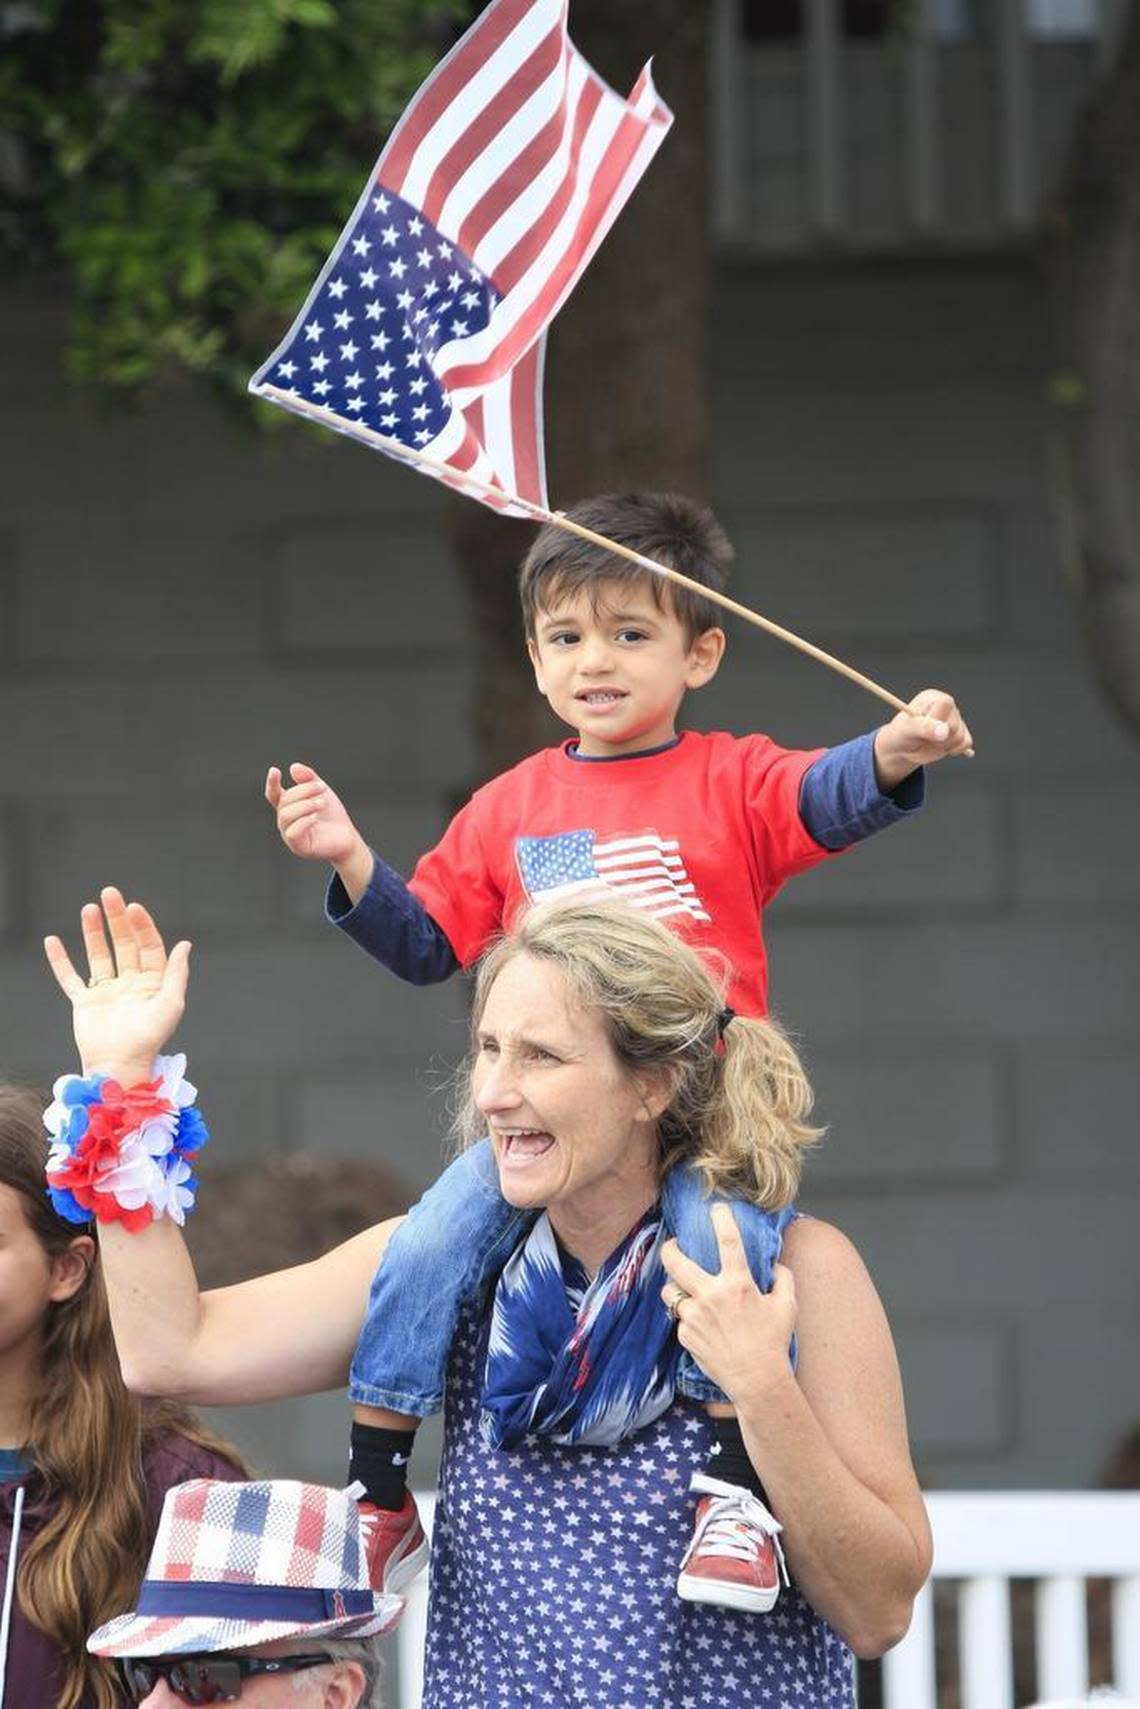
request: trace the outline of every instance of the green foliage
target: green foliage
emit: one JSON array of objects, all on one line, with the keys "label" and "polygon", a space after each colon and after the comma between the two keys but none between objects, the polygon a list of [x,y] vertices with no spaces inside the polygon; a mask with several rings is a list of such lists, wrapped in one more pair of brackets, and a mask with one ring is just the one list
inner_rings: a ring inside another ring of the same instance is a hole
[{"label": "green foliage", "polygon": [[15,169],[4,186],[2,234],[16,264],[63,263],[74,290],[72,365],[77,375],[128,390],[185,370],[240,388],[286,327],[363,187],[367,172],[407,99],[471,14],[470,0],[27,0],[9,10],[0,79],[0,112]]},{"label": "green foliage", "polygon": [[1089,388],[1086,381],[1078,374],[1067,371],[1054,374],[1048,383],[1047,392],[1050,403],[1063,410],[1074,410],[1084,408],[1090,401]]}]

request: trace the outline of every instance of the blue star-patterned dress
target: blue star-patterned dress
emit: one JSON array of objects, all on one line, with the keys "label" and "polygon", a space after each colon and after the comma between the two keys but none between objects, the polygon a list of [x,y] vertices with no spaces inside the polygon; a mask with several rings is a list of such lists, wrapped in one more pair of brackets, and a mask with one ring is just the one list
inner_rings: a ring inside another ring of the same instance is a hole
[{"label": "blue star-patterned dress", "polygon": [[712,1434],[702,1408],[681,1400],[644,1431],[610,1448],[562,1448],[532,1436],[516,1451],[492,1450],[481,1441],[478,1419],[486,1329],[468,1314],[454,1344],[448,1376],[445,1445],[433,1548],[423,1709],[855,1709],[853,1658],[846,1645],[794,1590],[785,1589],[769,1614],[740,1613],[680,1601],[674,1589],[678,1565],[691,1532],[693,1505],[688,1478],[706,1463]]}]

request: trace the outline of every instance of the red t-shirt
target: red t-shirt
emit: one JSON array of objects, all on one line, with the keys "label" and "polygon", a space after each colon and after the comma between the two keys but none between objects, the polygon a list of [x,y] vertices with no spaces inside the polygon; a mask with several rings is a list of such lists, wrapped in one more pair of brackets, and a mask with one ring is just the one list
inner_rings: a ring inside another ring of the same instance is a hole
[{"label": "red t-shirt", "polygon": [[767,1013],[767,962],[761,929],[761,912],[787,878],[829,857],[803,825],[798,806],[802,776],[824,750],[783,750],[765,736],[687,733],[665,751],[613,760],[584,760],[570,756],[569,745],[539,752],[478,790],[452,821],[440,843],[418,862],[409,887],[446,935],[461,965],[473,964],[494,934],[531,901],[612,891],[659,917],[696,946],[718,950],[733,969],[728,1001],[741,1014]]}]

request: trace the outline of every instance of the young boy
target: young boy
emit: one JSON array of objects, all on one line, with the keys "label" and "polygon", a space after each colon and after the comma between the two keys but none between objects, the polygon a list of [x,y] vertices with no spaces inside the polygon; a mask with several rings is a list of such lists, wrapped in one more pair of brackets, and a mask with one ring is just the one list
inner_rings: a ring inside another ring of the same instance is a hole
[{"label": "young boy", "polygon": [[[950,696],[928,689],[880,730],[831,750],[785,751],[763,736],[675,733],[683,695],[713,679],[726,647],[715,604],[550,524],[541,530],[522,566],[520,587],[528,650],[540,691],[575,736],[558,748],[540,752],[478,790],[406,883],[373,853],[336,796],[309,766],[294,764],[291,787],[271,768],[265,790],[283,839],[295,855],[332,862],[327,915],[382,964],[412,983],[436,982],[473,963],[496,932],[532,900],[613,890],[729,960],[731,1009],[757,1017],[768,1011],[761,912],[786,879],[916,810],[923,798],[922,765],[968,748],[970,735]],[[376,1279],[349,1386],[354,1408],[352,1474],[364,1487],[376,1584],[395,1591],[415,1574],[428,1552],[403,1473],[419,1419],[442,1405],[443,1372],[461,1304],[502,1266],[526,1220],[501,1201],[485,1144],[463,1155],[424,1196],[392,1242]],[[694,1486],[706,1492],[700,1531],[681,1568],[680,1594],[764,1611],[778,1596],[774,1531],[730,1405],[687,1357],[678,1386],[711,1406],[716,1460]],[[567,512],[572,519],[719,591],[733,551],[712,513],[675,494],[594,498]],[[665,1218],[686,1252],[710,1271],[720,1267],[705,1200],[695,1179],[678,1169],[666,1193]],[[784,1220],[737,1201],[733,1206],[758,1283],[769,1288]]]}]

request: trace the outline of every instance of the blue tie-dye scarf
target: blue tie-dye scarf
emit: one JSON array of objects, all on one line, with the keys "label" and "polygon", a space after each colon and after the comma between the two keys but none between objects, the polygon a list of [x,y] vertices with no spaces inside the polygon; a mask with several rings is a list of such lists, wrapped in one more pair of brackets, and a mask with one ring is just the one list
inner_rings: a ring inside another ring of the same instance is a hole
[{"label": "blue tie-dye scarf", "polygon": [[666,1280],[659,1249],[666,1236],[657,1206],[642,1218],[591,1281],[582,1265],[559,1247],[547,1215],[543,1214],[502,1272],[495,1292],[482,1403],[482,1429],[485,1440],[495,1448],[514,1448],[529,1434],[541,1434],[563,1444],[609,1445],[647,1425],[663,1413],[673,1399],[680,1349],[659,1293]]}]

